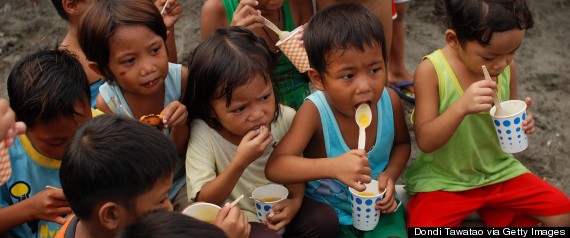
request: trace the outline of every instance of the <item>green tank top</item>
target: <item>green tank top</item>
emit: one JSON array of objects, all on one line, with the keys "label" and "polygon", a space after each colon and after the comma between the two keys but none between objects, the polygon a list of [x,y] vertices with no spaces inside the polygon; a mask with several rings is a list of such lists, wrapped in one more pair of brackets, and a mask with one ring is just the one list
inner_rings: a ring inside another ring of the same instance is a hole
[{"label": "green tank top", "polygon": [[[302,104],[305,99],[310,93],[309,81],[306,75],[300,73],[288,58],[284,54],[280,53],[277,62],[277,66],[273,73],[276,78],[277,85],[274,85],[275,90],[280,92],[280,95],[282,103],[296,109]],[[288,0],[285,0],[282,7],[284,18],[284,30],[291,31],[295,29],[295,26]],[[239,0],[222,0],[223,4],[225,8],[228,20],[228,24],[231,24],[233,18],[233,14],[239,4]]]},{"label": "green tank top", "polygon": [[[471,114],[465,117],[453,135],[445,145],[431,153],[418,152],[416,161],[408,168],[404,174],[406,189],[412,193],[435,191],[462,191],[485,186],[505,181],[529,171],[511,154],[505,153],[501,150],[490,113],[486,111],[478,114]],[[440,105],[438,110],[440,115],[463,95],[463,91],[450,65],[440,49],[423,58],[430,60],[437,72]],[[501,100],[509,100],[510,67],[506,67],[498,78],[498,93]]]}]

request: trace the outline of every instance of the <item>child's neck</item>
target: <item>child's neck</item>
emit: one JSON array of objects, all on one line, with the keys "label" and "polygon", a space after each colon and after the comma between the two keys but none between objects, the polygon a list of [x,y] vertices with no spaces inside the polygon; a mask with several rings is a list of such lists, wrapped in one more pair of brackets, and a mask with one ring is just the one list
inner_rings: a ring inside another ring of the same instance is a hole
[{"label": "child's neck", "polygon": [[164,108],[165,86],[163,82],[159,89],[155,94],[151,95],[144,95],[136,94],[124,91],[123,90],[123,95],[129,107],[134,118],[139,118],[142,116],[150,114],[159,114]]},{"label": "child's neck", "polygon": [[106,229],[99,224],[92,224],[88,222],[81,220],[79,220],[76,227],[75,236],[73,237],[92,238],[100,238],[113,237],[115,236],[117,232]]}]

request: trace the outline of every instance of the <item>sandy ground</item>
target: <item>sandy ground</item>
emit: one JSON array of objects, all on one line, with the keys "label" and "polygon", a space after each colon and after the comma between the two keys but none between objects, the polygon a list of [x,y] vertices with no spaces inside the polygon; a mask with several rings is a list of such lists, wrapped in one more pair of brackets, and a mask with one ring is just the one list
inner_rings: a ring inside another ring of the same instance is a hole
[{"label": "sandy ground", "polygon": [[[570,69],[566,65],[570,52],[570,17],[570,2],[566,0],[555,0],[535,1],[527,0],[535,19],[535,27],[529,31],[516,57],[518,65],[519,85],[519,97],[532,97],[534,102],[532,107],[537,123],[537,132],[529,138],[529,148],[523,152],[516,154],[517,158],[533,172],[570,195],[570,168],[568,160],[570,153],[570,127],[564,123],[570,118],[570,86],[569,81]],[[54,47],[63,37],[66,31],[66,23],[58,17],[55,10],[49,1],[18,0],[0,0],[0,96],[7,97],[5,82],[10,70],[17,60],[40,47]],[[406,21],[406,65],[412,73],[421,57],[443,46],[443,26],[432,16],[432,1],[418,0],[411,2]],[[176,26],[176,35],[179,59],[183,63],[199,42],[199,11],[203,0],[181,0],[185,11]],[[405,103],[409,119],[412,106]],[[415,141],[411,161],[415,158]]]}]

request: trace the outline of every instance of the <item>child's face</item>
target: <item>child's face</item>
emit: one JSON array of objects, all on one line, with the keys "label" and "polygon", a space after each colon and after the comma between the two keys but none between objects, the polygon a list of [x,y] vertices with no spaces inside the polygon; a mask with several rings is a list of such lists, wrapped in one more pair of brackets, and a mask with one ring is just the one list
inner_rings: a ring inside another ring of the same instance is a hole
[{"label": "child's face", "polygon": [[256,9],[258,9],[262,11],[262,14],[267,15],[265,14],[269,15],[276,14],[280,9],[283,6],[284,0],[258,0],[258,4],[256,7]]},{"label": "child's face", "polygon": [[110,57],[108,66],[122,90],[133,94],[142,95],[152,95],[160,90],[168,73],[168,59],[164,42],[162,38],[145,26],[135,25],[131,26],[120,26],[110,41]]},{"label": "child's face", "polygon": [[77,103],[74,110],[80,114],[71,118],[60,116],[48,123],[43,122],[37,119],[33,128],[29,128],[26,133],[27,136],[34,147],[39,153],[49,158],[60,160],[62,158],[65,148],[78,128],[88,120],[92,118],[91,109],[88,103]]},{"label": "child's face", "polygon": [[366,46],[362,52],[354,48],[343,51],[333,52],[327,56],[328,66],[325,74],[321,76],[324,91],[328,98],[329,102],[334,109],[340,113],[353,118],[356,108],[363,103],[367,103],[374,110],[376,104],[380,98],[386,82],[386,70],[381,48]]},{"label": "child's face", "polygon": [[240,140],[247,133],[252,130],[256,130],[261,126],[265,126],[270,130],[270,125],[274,118],[276,108],[274,92],[270,81],[266,82],[262,76],[256,75],[249,84],[238,87],[233,90],[230,106],[226,107],[226,97],[216,99],[212,101],[213,116],[222,126],[222,131],[227,133],[232,136],[237,136]]},{"label": "child's face", "polygon": [[495,32],[490,40],[489,45],[485,47],[476,41],[469,41],[464,44],[464,46],[459,48],[459,56],[462,61],[473,74],[483,76],[481,66],[485,65],[487,68],[491,77],[496,78],[512,62],[515,53],[521,44],[525,34],[525,30],[511,30],[503,32]]},{"label": "child's face", "polygon": [[173,207],[168,197],[168,193],[172,185],[173,178],[171,174],[169,177],[163,178],[158,179],[150,190],[138,196],[135,201],[135,209],[133,214],[135,219],[141,216],[150,211],[158,210],[162,210],[173,211]]}]

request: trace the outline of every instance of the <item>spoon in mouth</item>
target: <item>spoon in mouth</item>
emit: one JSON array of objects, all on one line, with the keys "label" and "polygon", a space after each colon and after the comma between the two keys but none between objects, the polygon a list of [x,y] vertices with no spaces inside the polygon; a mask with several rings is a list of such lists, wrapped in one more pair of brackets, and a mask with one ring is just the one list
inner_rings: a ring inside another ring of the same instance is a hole
[{"label": "spoon in mouth", "polygon": [[364,149],[365,145],[366,134],[365,129],[367,127],[371,124],[372,118],[372,113],[370,108],[368,104],[364,103],[359,105],[357,109],[355,114],[355,118],[356,122],[359,127],[358,149]]}]

